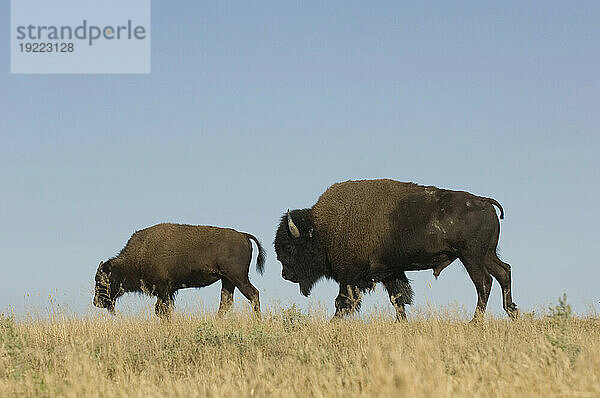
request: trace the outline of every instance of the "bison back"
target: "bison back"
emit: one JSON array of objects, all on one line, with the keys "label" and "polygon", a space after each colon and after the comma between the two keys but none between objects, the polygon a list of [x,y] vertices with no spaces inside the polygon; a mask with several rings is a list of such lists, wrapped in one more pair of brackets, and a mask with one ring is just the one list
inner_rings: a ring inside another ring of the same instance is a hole
[{"label": "bison back", "polygon": [[403,183],[391,180],[365,180],[363,181],[350,181],[334,184],[322,194],[313,208],[313,215],[316,229],[322,238],[327,250],[330,262],[339,266],[358,264],[367,265],[372,254],[389,235],[391,230],[390,217],[399,200],[407,196],[414,190],[415,184]]},{"label": "bison back", "polygon": [[143,279],[163,279],[168,280],[179,279],[189,273],[219,273],[219,263],[228,263],[232,257],[241,257],[244,263],[249,264],[251,253],[251,244],[244,235],[232,229],[204,226],[196,226],[164,223],[153,226],[137,232],[131,237],[126,246],[119,255],[119,259],[138,269]]}]

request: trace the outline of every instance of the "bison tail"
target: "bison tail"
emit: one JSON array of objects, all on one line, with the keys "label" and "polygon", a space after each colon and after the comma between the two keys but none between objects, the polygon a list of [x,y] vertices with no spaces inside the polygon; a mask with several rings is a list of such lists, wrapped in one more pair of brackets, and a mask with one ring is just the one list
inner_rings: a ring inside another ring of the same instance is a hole
[{"label": "bison tail", "polygon": [[256,268],[258,272],[262,275],[264,272],[264,264],[266,259],[266,255],[265,251],[260,242],[256,237],[250,234],[246,233],[245,234],[248,239],[252,240],[256,243],[258,250],[257,263]]},{"label": "bison tail", "polygon": [[490,203],[495,206],[500,210],[500,214],[499,218],[502,219],[504,219],[504,211],[502,207],[499,202],[492,198],[482,197],[482,199]]}]

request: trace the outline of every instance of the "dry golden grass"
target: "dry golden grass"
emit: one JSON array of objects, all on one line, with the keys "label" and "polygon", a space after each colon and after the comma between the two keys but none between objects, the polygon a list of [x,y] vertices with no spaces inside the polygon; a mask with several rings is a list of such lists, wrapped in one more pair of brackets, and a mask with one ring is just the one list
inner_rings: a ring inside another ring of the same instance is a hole
[{"label": "dry golden grass", "polygon": [[175,315],[169,324],[147,316],[119,317],[54,317],[44,320],[17,321],[4,316],[0,325],[0,396],[84,397],[89,396],[112,397],[235,397],[258,396],[344,397],[403,396],[418,397],[477,396],[513,397],[522,396],[563,396],[600,397],[600,319],[555,316],[536,319],[528,317],[515,322],[489,318],[482,324],[470,325],[447,316],[418,316],[408,323],[394,323],[391,318],[378,316],[332,322],[319,315],[306,316],[293,308],[265,313],[262,321],[255,321],[250,314],[243,311],[233,312],[223,319],[216,319],[211,315]]}]

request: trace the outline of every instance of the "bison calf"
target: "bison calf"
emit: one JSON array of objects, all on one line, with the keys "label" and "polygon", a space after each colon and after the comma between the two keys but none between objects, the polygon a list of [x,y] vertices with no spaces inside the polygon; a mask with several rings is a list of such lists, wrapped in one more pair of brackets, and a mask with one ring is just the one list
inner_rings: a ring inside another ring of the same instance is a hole
[{"label": "bison calf", "polygon": [[100,263],[95,276],[95,294],[93,302],[95,306],[106,309],[114,314],[115,300],[127,292],[140,292],[158,297],[155,308],[157,316],[168,318],[172,312],[176,290],[184,288],[208,286],[218,280],[222,281],[221,298],[218,314],[222,315],[231,307],[236,286],[250,302],[255,312],[260,317],[259,291],[249,282],[248,273],[252,255],[252,246],[250,240],[254,240],[258,247],[257,270],[262,274],[264,269],[265,253],[257,238],[250,234],[236,231],[231,229],[208,226],[195,226],[164,223],[135,232],[120,253],[115,257]]}]

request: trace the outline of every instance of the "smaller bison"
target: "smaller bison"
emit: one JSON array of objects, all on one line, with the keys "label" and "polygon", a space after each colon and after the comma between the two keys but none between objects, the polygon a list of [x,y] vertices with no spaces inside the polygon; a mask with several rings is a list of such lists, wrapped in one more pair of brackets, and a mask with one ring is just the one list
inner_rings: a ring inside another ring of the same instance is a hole
[{"label": "smaller bison", "polygon": [[93,302],[96,307],[108,309],[109,313],[114,314],[115,301],[126,292],[145,293],[157,297],[155,312],[160,318],[169,318],[174,305],[174,296],[179,289],[193,287],[202,287],[210,285],[218,280],[222,281],[221,298],[218,315],[223,315],[232,305],[235,286],[250,301],[256,314],[260,317],[259,291],[249,282],[248,272],[252,256],[252,246],[250,240],[254,241],[258,246],[257,271],[262,274],[264,270],[265,252],[257,238],[250,234],[231,229],[208,226],[195,226],[163,223],[135,232],[118,255],[100,264],[95,275],[95,294]]}]

